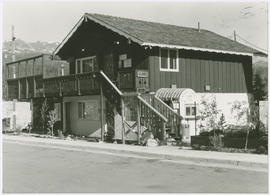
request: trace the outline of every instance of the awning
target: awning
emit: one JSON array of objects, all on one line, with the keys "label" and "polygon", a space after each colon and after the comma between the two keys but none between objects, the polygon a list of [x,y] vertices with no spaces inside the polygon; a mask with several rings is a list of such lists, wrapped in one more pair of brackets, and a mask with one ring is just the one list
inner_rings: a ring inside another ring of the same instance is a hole
[{"label": "awning", "polygon": [[170,100],[174,100],[178,101],[179,100],[182,93],[186,90],[191,90],[187,88],[161,88],[157,90],[156,95],[158,97],[163,100],[167,101]]}]

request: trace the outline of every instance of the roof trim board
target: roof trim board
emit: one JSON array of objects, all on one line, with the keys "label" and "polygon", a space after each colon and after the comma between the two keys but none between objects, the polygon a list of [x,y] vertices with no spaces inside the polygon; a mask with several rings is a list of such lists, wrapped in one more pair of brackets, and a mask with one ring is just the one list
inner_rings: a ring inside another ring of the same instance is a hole
[{"label": "roof trim board", "polygon": [[75,32],[82,23],[84,20],[85,16],[82,16],[80,19],[68,34],[60,44],[58,45],[53,53],[53,55],[56,55],[63,46],[68,40]]},{"label": "roof trim board", "polygon": [[147,42],[140,45],[144,46],[148,46],[164,48],[175,49],[182,49],[191,50],[200,51],[213,52],[218,53],[231,54],[238,55],[253,56],[253,54],[251,53],[238,52],[222,50],[210,49],[196,47],[192,47],[176,45],[161,44],[155,43],[147,43]]}]

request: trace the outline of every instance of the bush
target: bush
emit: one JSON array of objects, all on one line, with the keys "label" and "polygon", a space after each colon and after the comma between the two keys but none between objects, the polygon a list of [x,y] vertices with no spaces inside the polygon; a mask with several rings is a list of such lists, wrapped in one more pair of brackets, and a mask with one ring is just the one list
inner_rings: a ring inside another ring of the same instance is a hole
[{"label": "bush", "polygon": [[223,134],[223,130],[218,129],[214,129],[210,131],[204,131],[200,132],[200,136],[214,136],[214,134],[217,135],[222,135]]},{"label": "bush", "polygon": [[210,136],[209,139],[212,146],[213,144],[214,148],[221,148],[225,145],[224,144],[222,140],[222,136],[220,135],[216,135],[214,136]]},{"label": "bush", "polygon": [[266,148],[264,146],[260,146],[256,149],[256,153],[261,154],[267,154],[268,153]]}]

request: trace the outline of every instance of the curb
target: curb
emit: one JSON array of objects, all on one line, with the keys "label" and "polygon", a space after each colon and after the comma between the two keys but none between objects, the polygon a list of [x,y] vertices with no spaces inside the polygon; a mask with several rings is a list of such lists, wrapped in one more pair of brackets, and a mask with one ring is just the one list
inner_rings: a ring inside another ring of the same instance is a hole
[{"label": "curb", "polygon": [[[75,145],[73,141],[61,140],[57,139],[53,139],[49,141],[51,146],[56,146],[60,147],[61,146],[71,150],[74,149],[82,149],[89,152],[105,152],[109,153],[113,155],[123,155],[131,157],[138,157],[149,158],[168,161],[191,163],[197,165],[207,166],[207,165],[211,166],[218,165],[218,167],[223,167],[230,168],[254,170],[264,171],[268,171],[268,163],[257,162],[243,161],[238,160],[216,159],[204,157],[193,157],[181,155],[165,154],[156,153],[152,151],[147,151],[147,149],[142,151],[130,150],[122,148],[111,148],[103,147],[97,143],[96,144],[87,142],[80,142]],[[2,140],[6,140],[10,142],[20,143],[30,144],[28,143],[36,144],[40,146],[47,147],[39,144],[48,143],[48,140],[44,140],[36,138],[34,140],[20,139],[20,137],[16,139],[4,136]]]}]

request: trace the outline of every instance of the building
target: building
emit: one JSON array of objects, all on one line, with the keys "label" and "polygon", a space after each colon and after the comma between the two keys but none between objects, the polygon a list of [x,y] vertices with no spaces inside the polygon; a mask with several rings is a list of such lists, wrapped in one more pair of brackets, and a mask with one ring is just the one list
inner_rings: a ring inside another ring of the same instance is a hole
[{"label": "building", "polygon": [[43,55],[7,64],[8,76],[8,93],[10,99],[31,100],[34,108],[38,99],[48,98],[58,112],[58,117],[62,124],[64,132],[87,136],[99,137],[104,138],[104,134],[111,135],[115,139],[130,140],[139,139],[142,132],[147,129],[152,131],[155,136],[161,140],[169,135],[176,137],[182,136],[188,141],[190,136],[198,133],[199,129],[197,121],[197,107],[205,96],[214,96],[219,107],[226,117],[230,117],[229,107],[234,100],[250,102],[252,95],[252,58],[254,54],[262,54],[256,50],[207,30],[183,27],[103,15],[85,13],[56,49],[52,56]]}]

